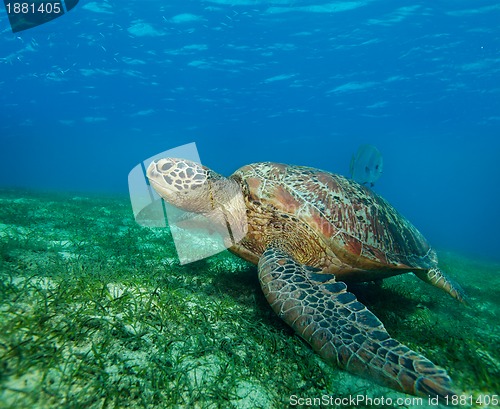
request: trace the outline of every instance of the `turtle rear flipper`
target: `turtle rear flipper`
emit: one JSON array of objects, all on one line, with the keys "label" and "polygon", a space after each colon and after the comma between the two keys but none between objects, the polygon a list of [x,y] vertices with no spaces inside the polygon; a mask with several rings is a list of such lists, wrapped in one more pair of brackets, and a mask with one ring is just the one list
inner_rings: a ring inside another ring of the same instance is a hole
[{"label": "turtle rear flipper", "polygon": [[359,302],[353,294],[346,291],[346,285],[342,282],[336,282],[334,275],[320,274],[321,270],[297,263],[290,255],[281,249],[270,247],[263,254],[258,265],[260,282],[266,298],[275,312],[302,337],[328,362],[336,364],[357,375],[374,379],[379,383],[407,393],[425,396],[432,395],[442,397],[455,394],[451,391],[451,381],[446,372],[424,357],[391,338],[378,318]]},{"label": "turtle rear flipper", "polygon": [[452,297],[465,304],[468,304],[468,300],[464,290],[462,289],[460,285],[446,275],[443,271],[436,267],[427,270],[421,271],[416,271],[414,274],[419,278],[425,282],[429,284],[433,285],[441,289],[451,295]]}]

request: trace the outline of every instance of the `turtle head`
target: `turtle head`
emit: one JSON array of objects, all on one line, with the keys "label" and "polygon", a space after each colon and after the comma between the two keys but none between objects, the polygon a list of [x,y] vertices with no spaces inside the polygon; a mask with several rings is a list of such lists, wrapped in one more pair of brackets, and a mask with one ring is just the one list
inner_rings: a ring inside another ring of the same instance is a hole
[{"label": "turtle head", "polygon": [[215,230],[224,231],[228,247],[234,244],[245,236],[247,231],[246,207],[240,185],[233,179],[225,177],[198,163],[184,159],[172,158],[165,158],[154,161],[148,166],[147,175],[151,185],[164,200],[176,207],[186,211],[201,214],[206,218]]},{"label": "turtle head", "polygon": [[210,192],[213,188],[213,184],[227,179],[205,167],[195,162],[184,159],[172,158],[164,158],[152,162],[147,169],[147,176],[151,185],[161,197],[169,203],[183,210],[200,213],[213,210],[210,201]]},{"label": "turtle head", "polygon": [[233,240],[237,237],[242,238],[247,232],[246,213],[246,206],[240,186],[235,180],[225,177],[198,163],[184,159],[172,158],[164,158],[152,162],[147,169],[147,176],[151,185],[164,200],[180,209],[201,214],[207,217],[215,227],[226,229],[231,227]]}]

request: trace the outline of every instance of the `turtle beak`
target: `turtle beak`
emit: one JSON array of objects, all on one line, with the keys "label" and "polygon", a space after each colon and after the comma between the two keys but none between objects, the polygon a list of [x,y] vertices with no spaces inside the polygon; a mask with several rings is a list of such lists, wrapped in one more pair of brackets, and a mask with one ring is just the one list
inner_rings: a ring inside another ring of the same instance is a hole
[{"label": "turtle beak", "polygon": [[155,184],[159,183],[157,181],[161,176],[157,170],[157,163],[156,161],[152,161],[148,167],[146,171],[146,175],[149,180],[151,184]]},{"label": "turtle beak", "polygon": [[152,161],[148,167],[146,171],[146,175],[150,180],[158,176],[158,173],[156,169],[157,162],[156,161]]},{"label": "turtle beak", "polygon": [[155,189],[160,196],[165,197],[164,194],[168,194],[169,190],[169,184],[165,182],[164,176],[158,169],[158,165],[160,161],[152,161],[148,167],[146,171],[146,175],[149,180],[150,185]]}]

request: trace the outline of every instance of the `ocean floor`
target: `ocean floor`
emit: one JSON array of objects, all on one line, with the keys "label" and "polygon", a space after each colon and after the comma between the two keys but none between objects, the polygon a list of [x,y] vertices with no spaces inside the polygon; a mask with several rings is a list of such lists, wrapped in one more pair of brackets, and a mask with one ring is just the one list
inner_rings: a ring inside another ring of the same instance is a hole
[{"label": "ocean floor", "polygon": [[[330,407],[432,407],[428,402],[387,389],[326,364],[272,312],[261,292],[255,267],[226,252],[183,266],[179,265],[168,229],[141,227],[134,221],[127,198],[88,197],[1,190],[0,200],[0,407],[6,409],[43,408],[244,408]],[[500,393],[500,264],[471,258],[438,249],[442,267],[464,287],[470,298],[470,306],[461,305],[443,292],[425,284],[410,274],[385,280],[382,286],[367,284],[350,288],[382,321],[392,336],[446,369],[464,398],[462,407],[496,407],[491,399]],[[314,398],[350,398],[362,399],[354,404],[345,399],[341,405],[314,402]],[[397,398],[407,399],[401,406],[395,404]],[[367,397],[380,400],[367,403]]]}]

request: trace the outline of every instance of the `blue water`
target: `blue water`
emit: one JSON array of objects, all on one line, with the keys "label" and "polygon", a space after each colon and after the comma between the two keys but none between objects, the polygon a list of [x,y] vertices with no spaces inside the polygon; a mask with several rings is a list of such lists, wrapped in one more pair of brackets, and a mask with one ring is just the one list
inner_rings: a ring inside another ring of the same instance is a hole
[{"label": "blue water", "polygon": [[436,247],[498,259],[500,121],[500,7],[496,1],[464,0],[437,0],[432,2],[364,1],[246,0],[178,1],[82,1],[69,13],[37,28],[12,34],[4,8],[0,10],[0,187],[23,187],[61,191],[127,193],[127,173],[143,159],[181,144],[196,141],[203,163],[227,175],[246,163],[267,160],[305,165],[347,175],[351,156],[363,142],[377,146],[384,158],[384,173],[374,188],[410,219]]}]

